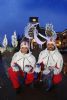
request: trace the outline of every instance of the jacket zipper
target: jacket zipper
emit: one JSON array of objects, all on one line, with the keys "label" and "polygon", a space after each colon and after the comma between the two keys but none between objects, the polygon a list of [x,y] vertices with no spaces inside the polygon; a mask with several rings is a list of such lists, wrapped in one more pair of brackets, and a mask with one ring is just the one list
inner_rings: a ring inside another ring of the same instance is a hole
[{"label": "jacket zipper", "polygon": [[23,73],[24,71],[24,65],[25,57],[23,60]]}]

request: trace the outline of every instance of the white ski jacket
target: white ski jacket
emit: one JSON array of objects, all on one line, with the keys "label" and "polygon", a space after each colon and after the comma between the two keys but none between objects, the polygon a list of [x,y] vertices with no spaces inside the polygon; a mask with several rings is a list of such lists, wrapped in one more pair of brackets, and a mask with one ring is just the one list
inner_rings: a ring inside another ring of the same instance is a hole
[{"label": "white ski jacket", "polygon": [[46,49],[40,52],[38,60],[38,63],[42,63],[43,61],[44,67],[45,68],[43,72],[45,74],[47,74],[51,71],[48,69],[53,69],[54,71],[55,76],[56,75],[60,73],[62,70],[63,64],[63,60],[62,56],[58,50],[57,47],[54,51],[50,51]]},{"label": "white ski jacket", "polygon": [[26,66],[29,65],[31,65],[34,69],[36,61],[35,57],[30,53],[32,52],[30,52],[27,54],[20,53],[22,52],[20,51],[16,53],[15,53],[12,59],[11,63],[11,67],[12,67],[14,71],[19,71],[19,68],[18,67],[14,67],[15,63],[19,65],[22,71],[29,71],[30,70],[30,66],[27,70]]}]

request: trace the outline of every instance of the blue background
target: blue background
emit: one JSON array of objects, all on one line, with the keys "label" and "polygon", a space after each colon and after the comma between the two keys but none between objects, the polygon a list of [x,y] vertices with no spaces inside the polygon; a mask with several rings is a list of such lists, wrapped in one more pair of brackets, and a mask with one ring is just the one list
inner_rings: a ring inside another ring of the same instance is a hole
[{"label": "blue background", "polygon": [[24,28],[27,24],[29,21],[29,17],[31,16],[35,16],[39,17],[40,26],[46,27],[45,26],[45,24],[48,23],[52,23],[54,26],[54,28],[56,32],[59,31],[65,31],[63,30],[67,28],[67,0],[0,0],[0,41],[1,43],[4,37],[4,34],[7,34],[7,37],[10,42],[11,40],[11,36],[16,29],[17,35],[19,34],[21,36],[24,32]]}]

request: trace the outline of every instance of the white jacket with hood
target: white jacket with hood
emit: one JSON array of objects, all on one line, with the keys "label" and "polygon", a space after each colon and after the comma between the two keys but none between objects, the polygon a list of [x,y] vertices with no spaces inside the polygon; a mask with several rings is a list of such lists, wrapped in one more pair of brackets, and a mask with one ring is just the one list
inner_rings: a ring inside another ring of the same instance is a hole
[{"label": "white jacket with hood", "polygon": [[63,60],[62,56],[58,50],[57,48],[53,51],[46,50],[48,49],[46,47],[46,49],[40,52],[39,56],[38,63],[42,63],[43,61],[44,67],[45,68],[43,72],[45,74],[47,74],[51,71],[48,69],[53,69],[54,71],[55,76],[56,75],[60,73],[62,70],[63,64]]},{"label": "white jacket with hood", "polygon": [[19,68],[18,67],[14,67],[15,63],[19,65],[22,71],[25,71],[26,69],[27,73],[30,69],[30,66],[27,70],[26,67],[26,65],[31,65],[33,68],[34,69],[36,61],[35,57],[33,56],[31,52],[27,53],[29,54],[24,54],[20,52],[22,51],[17,51],[19,52],[15,53],[12,59],[11,63],[11,67],[12,67],[14,71],[19,71]]}]

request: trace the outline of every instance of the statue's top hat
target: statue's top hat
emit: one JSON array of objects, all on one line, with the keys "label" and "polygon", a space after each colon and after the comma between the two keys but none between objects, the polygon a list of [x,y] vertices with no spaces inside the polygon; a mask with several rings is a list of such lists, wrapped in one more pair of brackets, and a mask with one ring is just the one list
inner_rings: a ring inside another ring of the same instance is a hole
[{"label": "statue's top hat", "polygon": [[29,22],[35,23],[38,22],[38,17],[29,17]]}]

